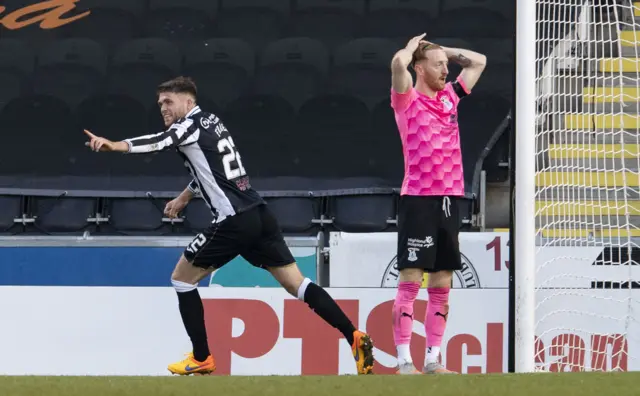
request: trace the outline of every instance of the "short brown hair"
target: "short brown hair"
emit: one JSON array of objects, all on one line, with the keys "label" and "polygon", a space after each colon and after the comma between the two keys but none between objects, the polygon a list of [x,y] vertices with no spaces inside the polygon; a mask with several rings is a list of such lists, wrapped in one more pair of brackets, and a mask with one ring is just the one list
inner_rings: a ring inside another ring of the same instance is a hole
[{"label": "short brown hair", "polygon": [[414,67],[416,62],[423,60],[427,58],[427,54],[426,56],[427,51],[433,50],[442,49],[442,47],[436,44],[430,43],[426,43],[428,44],[422,44],[415,50],[413,54],[411,63],[410,64],[412,68]]},{"label": "short brown hair", "polygon": [[157,90],[157,94],[165,93],[169,92],[174,93],[182,93],[191,94],[197,100],[197,87],[194,81],[189,77],[180,76],[168,81],[164,82],[158,86]]}]

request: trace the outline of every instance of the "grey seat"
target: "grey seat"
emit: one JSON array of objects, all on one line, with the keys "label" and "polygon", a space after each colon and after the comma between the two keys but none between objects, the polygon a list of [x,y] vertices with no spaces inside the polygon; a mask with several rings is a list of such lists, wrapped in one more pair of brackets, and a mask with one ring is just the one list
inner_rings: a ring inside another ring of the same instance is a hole
[{"label": "grey seat", "polygon": [[319,230],[319,226],[313,223],[312,220],[320,218],[321,200],[317,198],[307,197],[271,197],[265,199],[269,208],[275,215],[284,234],[298,234],[311,235],[316,234]]},{"label": "grey seat", "polygon": [[58,197],[36,197],[31,200],[29,205],[31,215],[36,216],[35,227],[47,233],[72,233],[81,232],[87,229],[91,228],[88,219],[95,216],[97,204],[97,199],[94,198]]},{"label": "grey seat", "polygon": [[363,195],[353,195],[332,197],[329,202],[329,214],[333,219],[333,226],[338,230],[345,232],[379,232],[384,231],[390,227],[388,220],[396,219],[396,196],[391,193],[387,194]]}]

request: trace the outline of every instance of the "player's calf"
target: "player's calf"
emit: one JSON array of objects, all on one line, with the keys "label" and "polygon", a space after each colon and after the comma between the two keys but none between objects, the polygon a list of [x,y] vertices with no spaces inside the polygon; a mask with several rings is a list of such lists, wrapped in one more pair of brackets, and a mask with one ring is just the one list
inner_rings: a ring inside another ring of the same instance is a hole
[{"label": "player's calf", "polygon": [[430,274],[428,288],[428,299],[427,310],[425,320],[425,331],[427,344],[423,372],[430,374],[448,374],[453,373],[442,366],[438,361],[442,339],[445,331],[449,312],[449,297],[452,275],[452,271],[438,271],[438,272]]},{"label": "player's calf", "polygon": [[392,323],[394,340],[397,350],[398,369],[397,374],[407,374],[414,373],[415,370],[410,352],[410,346],[414,316],[414,304],[419,292],[423,275],[423,270],[419,269],[408,268],[400,271],[400,276],[399,283],[392,311]]},{"label": "player's calf", "polygon": [[192,352],[183,360],[169,365],[168,370],[175,374],[186,375],[198,373],[208,373],[215,370],[215,363],[209,350],[204,317],[204,311],[202,301],[198,292],[197,285],[210,271],[194,266],[182,256],[175,268],[170,281],[177,293],[179,309],[185,329],[192,343]]},{"label": "player's calf", "polygon": [[331,296],[322,288],[314,283],[308,278],[303,277],[295,263],[288,266],[269,268],[269,270],[282,286],[292,295],[305,303],[326,322],[340,331],[351,346],[353,355],[356,362],[358,374],[372,374],[374,362],[372,341],[368,335],[356,329],[353,324]]}]

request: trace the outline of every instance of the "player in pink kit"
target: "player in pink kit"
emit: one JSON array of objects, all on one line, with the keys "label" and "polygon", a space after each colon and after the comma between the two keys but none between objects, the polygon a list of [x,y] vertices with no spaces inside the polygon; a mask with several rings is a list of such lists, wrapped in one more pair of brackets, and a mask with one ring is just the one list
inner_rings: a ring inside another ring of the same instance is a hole
[{"label": "player in pink kit", "polygon": [[[392,75],[391,102],[403,146],[405,173],[399,206],[397,255],[400,278],[393,310],[393,328],[398,360],[398,374],[420,374],[413,364],[409,348],[413,322],[413,308],[425,271],[429,273],[428,286],[428,302],[425,323],[427,346],[425,362],[422,372],[430,374],[453,374],[439,363],[440,348],[449,310],[448,302],[453,271],[462,269],[458,238],[460,223],[456,200],[464,195],[464,183],[459,130],[457,120],[457,107],[461,98],[468,95],[484,70],[486,57],[473,51],[442,47],[423,40],[425,33],[410,40],[405,48],[396,53],[391,63]],[[449,61],[459,63],[464,69],[454,82],[446,82]],[[417,81],[414,88],[408,65],[415,70]]]}]

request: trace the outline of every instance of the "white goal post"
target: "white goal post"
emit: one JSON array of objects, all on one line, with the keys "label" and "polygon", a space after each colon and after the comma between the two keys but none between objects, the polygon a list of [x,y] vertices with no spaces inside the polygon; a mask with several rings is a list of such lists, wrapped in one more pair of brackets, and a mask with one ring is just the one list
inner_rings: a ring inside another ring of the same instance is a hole
[{"label": "white goal post", "polygon": [[512,179],[512,226],[514,264],[510,274],[510,368],[515,372],[602,371],[640,371],[640,184],[640,4],[627,0],[517,0],[515,112],[514,116],[515,150],[511,153],[516,175]]}]

